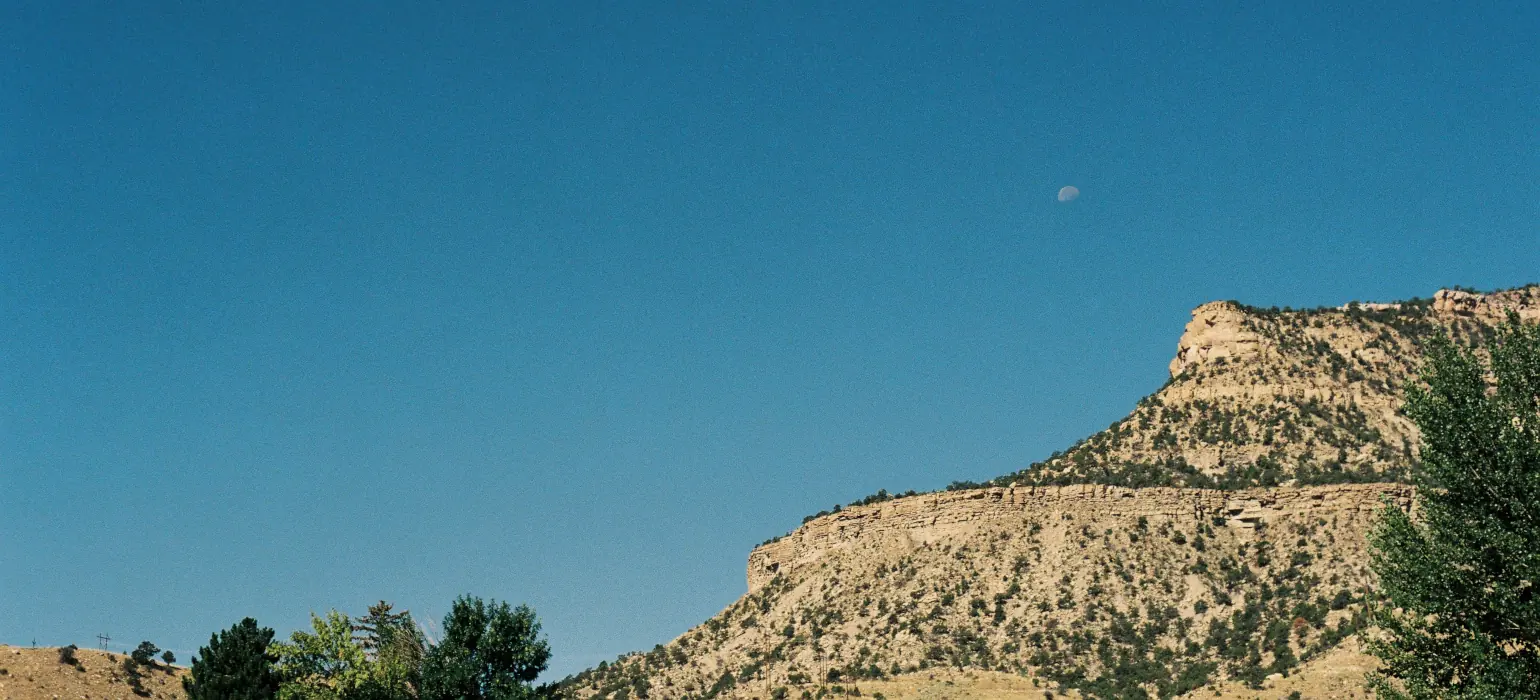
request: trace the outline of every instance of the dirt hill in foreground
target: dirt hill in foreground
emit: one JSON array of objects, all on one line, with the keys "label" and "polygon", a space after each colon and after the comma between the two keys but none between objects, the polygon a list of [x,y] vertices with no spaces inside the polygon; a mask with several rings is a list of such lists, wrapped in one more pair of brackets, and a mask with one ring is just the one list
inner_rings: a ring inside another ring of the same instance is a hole
[{"label": "dirt hill in foreground", "polygon": [[181,677],[187,673],[185,668],[157,664],[155,668],[141,667],[138,672],[142,693],[136,693],[130,676],[124,669],[125,655],[86,649],[75,651],[79,664],[71,665],[61,662],[58,648],[25,648],[0,645],[0,700],[138,700],[145,698],[182,699],[186,697],[181,685]]}]

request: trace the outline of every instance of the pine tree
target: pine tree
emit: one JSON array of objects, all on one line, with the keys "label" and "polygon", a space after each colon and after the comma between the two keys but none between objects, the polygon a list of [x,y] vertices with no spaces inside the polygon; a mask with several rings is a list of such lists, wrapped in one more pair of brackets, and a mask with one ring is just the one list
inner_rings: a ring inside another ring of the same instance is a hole
[{"label": "pine tree", "polygon": [[353,629],[361,646],[374,662],[385,687],[396,688],[420,685],[420,670],[427,653],[427,643],[409,611],[393,612],[393,605],[383,600],[368,608],[367,614],[354,622]]},{"label": "pine tree", "polygon": [[1372,537],[1372,563],[1387,601],[1377,616],[1383,633],[1369,647],[1384,663],[1383,674],[1370,681],[1384,698],[1532,698],[1540,679],[1540,532],[1540,327],[1510,316],[1487,347],[1490,362],[1475,350],[1460,348],[1445,336],[1433,340],[1423,378],[1427,387],[1408,389],[1407,412],[1422,433],[1421,464],[1414,469],[1418,511],[1411,515],[1390,507]]},{"label": "pine tree", "polygon": [[409,611],[393,612],[393,604],[382,600],[367,609],[367,614],[355,620],[352,626],[356,638],[364,649],[372,655],[377,655],[382,647],[389,644],[391,638],[401,631],[414,628]]},{"label": "pine tree", "polygon": [[276,658],[268,653],[268,649],[274,637],[272,628],[261,628],[253,618],[246,618],[226,630],[212,635],[209,645],[200,649],[198,655],[192,662],[190,672],[182,682],[190,700],[270,700],[274,698],[279,686],[279,679],[273,667]]}]

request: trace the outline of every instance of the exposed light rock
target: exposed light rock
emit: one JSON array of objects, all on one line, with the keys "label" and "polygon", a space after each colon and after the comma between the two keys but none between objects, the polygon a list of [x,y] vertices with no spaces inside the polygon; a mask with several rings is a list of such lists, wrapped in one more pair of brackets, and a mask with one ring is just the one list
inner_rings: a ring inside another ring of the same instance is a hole
[{"label": "exposed light rock", "polygon": [[1246,314],[1233,302],[1212,302],[1200,306],[1192,312],[1192,318],[1178,344],[1177,354],[1169,365],[1171,376],[1177,376],[1190,367],[1222,361],[1240,362],[1257,355],[1264,340],[1259,334],[1245,327]]},{"label": "exposed light rock", "polygon": [[1510,310],[1516,312],[1522,320],[1540,320],[1540,287],[1532,286],[1490,294],[1484,294],[1462,290],[1442,289],[1435,293],[1433,307],[1437,313],[1465,315],[1496,321],[1504,320]]},{"label": "exposed light rock", "polygon": [[1300,515],[1378,510],[1386,500],[1408,510],[1412,505],[1412,487],[1395,484],[1345,484],[1300,488],[1249,489],[1236,491],[1170,488],[1132,489],[1106,485],[1032,486],[956,491],[918,495],[866,506],[855,506],[808,522],[789,535],[753,549],[748,558],[747,587],[753,592],[778,575],[791,575],[816,565],[832,551],[849,547],[858,542],[893,551],[913,549],[916,544],[935,544],[958,538],[987,525],[1021,521],[1024,515],[1053,517],[1066,512],[1085,517],[1135,518],[1140,516],[1200,522],[1221,516],[1230,527],[1249,531],[1282,515]]},{"label": "exposed light rock", "polygon": [[1540,319],[1540,287],[1531,286],[1486,294],[1440,289],[1432,300],[1386,303],[1357,303],[1335,308],[1296,310],[1263,309],[1230,302],[1206,303],[1195,309],[1170,364],[1171,380],[1115,426],[1018,475],[1015,480],[1042,483],[1106,482],[1149,486],[1152,472],[1169,474],[1169,485],[1237,487],[1336,480],[1395,480],[1415,459],[1417,430],[1400,410],[1406,384],[1415,381],[1422,364],[1422,345],[1437,332],[1449,332],[1466,344],[1480,340],[1511,310],[1527,320]]}]

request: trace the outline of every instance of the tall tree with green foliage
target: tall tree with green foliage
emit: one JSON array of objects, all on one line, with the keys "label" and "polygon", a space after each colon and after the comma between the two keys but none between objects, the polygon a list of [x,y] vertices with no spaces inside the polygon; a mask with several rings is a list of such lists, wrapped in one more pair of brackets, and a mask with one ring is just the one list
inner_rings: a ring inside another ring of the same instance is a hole
[{"label": "tall tree with green foliage", "polygon": [[189,700],[272,700],[276,695],[280,681],[272,666],[276,659],[267,652],[275,634],[272,629],[259,627],[255,620],[247,617],[227,630],[212,635],[209,645],[201,648],[192,662],[189,674],[182,680]]},{"label": "tall tree with green foliage", "polygon": [[271,648],[277,659],[277,668],[283,681],[278,693],[279,700],[400,700],[416,696],[411,682],[417,668],[389,662],[377,655],[371,655],[354,635],[355,625],[348,615],[332,610],[323,617],[312,615],[312,632],[295,631],[287,642],[275,642]]},{"label": "tall tree with green foliage", "polygon": [[324,618],[311,614],[312,632],[294,631],[287,642],[274,642],[272,650],[277,659],[277,668],[283,680],[278,696],[280,700],[346,700],[359,694],[371,680],[370,665],[363,649],[353,638],[351,620],[344,614],[332,609]]},{"label": "tall tree with green foliage", "polygon": [[456,599],[444,622],[444,638],[429,651],[422,667],[421,700],[524,700],[540,694],[531,684],[546,667],[550,656],[548,644],[540,635],[541,626],[533,611],[526,606],[511,607],[505,602],[489,601],[467,596]]},{"label": "tall tree with green foliage", "polygon": [[1540,686],[1540,449],[1540,326],[1522,323],[1512,314],[1487,347],[1490,362],[1474,349],[1461,348],[1447,338],[1433,340],[1423,377],[1426,387],[1409,388],[1406,411],[1422,433],[1421,464],[1413,471],[1418,511],[1414,516],[1389,507],[1372,537],[1372,563],[1387,601],[1377,616],[1384,635],[1370,642],[1370,649],[1384,662],[1383,674],[1370,681],[1383,697],[1490,699],[1533,697]]},{"label": "tall tree with green foliage", "polygon": [[394,612],[392,604],[383,600],[369,607],[366,614],[354,621],[353,630],[358,641],[375,666],[376,676],[389,687],[410,686],[415,689],[420,683],[420,670],[426,657],[427,645],[422,633],[408,611]]},{"label": "tall tree with green foliage", "polygon": [[352,626],[356,638],[364,649],[371,654],[378,653],[380,647],[388,644],[388,639],[398,631],[413,627],[409,611],[394,612],[392,603],[382,600],[368,607],[366,614],[356,619]]}]

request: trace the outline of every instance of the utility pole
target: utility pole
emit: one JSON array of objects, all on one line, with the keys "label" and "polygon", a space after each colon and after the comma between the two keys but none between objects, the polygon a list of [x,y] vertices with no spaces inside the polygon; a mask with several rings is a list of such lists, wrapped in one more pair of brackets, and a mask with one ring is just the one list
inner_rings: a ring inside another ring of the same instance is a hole
[{"label": "utility pole", "polygon": [[111,639],[110,635],[99,634],[97,637],[100,643],[100,646],[103,651],[107,651],[107,644]]}]

